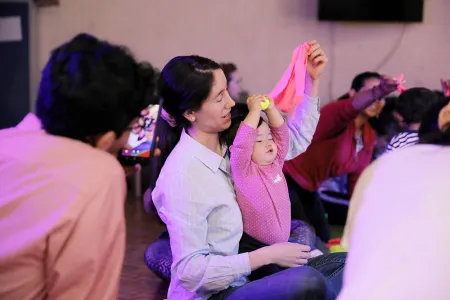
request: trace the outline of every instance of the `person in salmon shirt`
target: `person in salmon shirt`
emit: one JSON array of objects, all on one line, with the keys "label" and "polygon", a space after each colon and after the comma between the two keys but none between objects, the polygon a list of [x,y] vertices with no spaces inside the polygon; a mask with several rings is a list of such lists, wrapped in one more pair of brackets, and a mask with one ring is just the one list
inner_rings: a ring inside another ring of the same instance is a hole
[{"label": "person in salmon shirt", "polygon": [[53,51],[43,71],[36,103],[36,114],[30,113],[15,127],[0,130],[0,262],[0,299],[117,299],[125,248],[125,226],[124,205],[126,194],[125,169],[118,163],[117,156],[121,148],[125,147],[131,130],[141,111],[150,104],[156,104],[154,79],[155,71],[150,65],[137,62],[126,48],[109,43],[87,34],[79,34]]},{"label": "person in salmon shirt", "polygon": [[[323,207],[316,196],[316,192],[323,182],[332,177],[348,175],[348,191],[350,195],[361,172],[370,164],[376,138],[376,131],[368,124],[369,119],[377,116],[384,107],[384,97],[397,89],[398,84],[395,78],[371,72],[366,72],[358,75],[354,78],[348,98],[330,103],[322,108],[318,125],[311,144],[304,153],[285,163],[284,170],[290,189],[291,199],[300,199],[300,203],[292,203],[292,219],[299,219],[306,218],[315,229],[317,236],[326,243],[330,238],[330,233]],[[296,209],[297,204],[302,210]]]}]

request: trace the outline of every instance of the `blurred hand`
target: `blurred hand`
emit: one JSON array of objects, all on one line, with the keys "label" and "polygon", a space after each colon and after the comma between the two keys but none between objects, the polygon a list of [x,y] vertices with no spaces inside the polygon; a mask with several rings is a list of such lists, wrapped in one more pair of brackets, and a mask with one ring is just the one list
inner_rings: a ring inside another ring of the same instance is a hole
[{"label": "blurred hand", "polygon": [[307,42],[311,46],[308,52],[307,71],[309,75],[312,80],[317,80],[323,72],[327,64],[328,59],[324,51],[318,43],[314,40]]},{"label": "blurred hand", "polygon": [[380,84],[374,88],[374,92],[376,99],[381,99],[387,96],[398,89],[399,83],[396,78],[388,75],[383,75],[381,79]]},{"label": "blurred hand", "polygon": [[296,267],[305,265],[310,257],[311,257],[310,252],[311,248],[309,246],[303,245],[296,243],[292,243],[287,242],[283,243],[279,243],[271,245],[265,248],[268,253],[270,262],[278,265],[282,267]]}]

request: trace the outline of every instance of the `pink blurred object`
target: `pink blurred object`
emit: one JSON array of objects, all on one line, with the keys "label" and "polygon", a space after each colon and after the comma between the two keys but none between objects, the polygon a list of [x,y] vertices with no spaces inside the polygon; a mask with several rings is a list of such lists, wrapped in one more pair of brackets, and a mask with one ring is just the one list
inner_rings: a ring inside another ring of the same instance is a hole
[{"label": "pink blurred object", "polygon": [[440,79],[441,83],[442,89],[443,92],[446,97],[450,97],[450,79]]},{"label": "pink blurred object", "polygon": [[304,96],[305,81],[307,69],[308,50],[310,49],[310,45],[305,42],[299,46],[294,50],[291,62],[281,78],[278,82],[273,90],[269,94],[274,101],[275,105],[285,113],[289,113],[303,100]]},{"label": "pink blurred object", "polygon": [[397,76],[398,87],[397,88],[400,94],[402,93],[406,90],[406,86],[405,88],[404,84],[406,81],[404,79],[404,74],[401,74]]}]

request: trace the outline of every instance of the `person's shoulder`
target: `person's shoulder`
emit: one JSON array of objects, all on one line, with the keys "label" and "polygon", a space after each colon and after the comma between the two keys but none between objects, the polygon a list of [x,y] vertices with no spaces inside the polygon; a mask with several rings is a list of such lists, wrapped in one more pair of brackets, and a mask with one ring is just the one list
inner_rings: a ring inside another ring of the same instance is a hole
[{"label": "person's shoulder", "polygon": [[5,147],[0,148],[0,156],[1,160],[8,160],[13,165],[24,172],[32,172],[37,169],[40,176],[52,178],[53,182],[66,182],[71,185],[80,187],[89,188],[101,183],[105,184],[111,179],[124,177],[124,171],[116,157],[109,153],[97,149],[85,143],[67,138],[57,136],[53,136],[41,131],[33,131],[25,132],[11,128],[11,132],[7,132],[1,136]]},{"label": "person's shoulder", "polygon": [[371,164],[368,168],[371,169],[389,168],[391,172],[398,172],[402,170],[406,171],[410,171],[422,168],[433,163],[450,165],[450,147],[446,147],[435,145],[418,144],[407,147],[400,148],[395,151],[387,153],[383,155]]},{"label": "person's shoulder", "polygon": [[189,173],[190,170],[195,169],[195,165],[198,160],[193,152],[188,150],[180,144],[177,144],[167,158],[161,171],[161,173],[165,173],[170,172],[174,177],[178,174]]}]

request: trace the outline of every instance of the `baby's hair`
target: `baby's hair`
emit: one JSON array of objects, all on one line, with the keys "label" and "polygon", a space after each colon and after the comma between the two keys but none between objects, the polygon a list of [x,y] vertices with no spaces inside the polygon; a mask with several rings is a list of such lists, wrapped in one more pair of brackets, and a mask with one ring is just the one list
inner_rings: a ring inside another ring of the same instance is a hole
[{"label": "baby's hair", "polygon": [[[247,115],[239,115],[237,116],[232,118],[231,122],[231,126],[225,131],[222,134],[222,139],[221,139],[228,147],[232,145],[236,136],[236,135],[241,123],[245,120],[246,116]],[[261,116],[260,118],[257,127],[261,126],[262,123],[265,122],[263,118]]]}]

